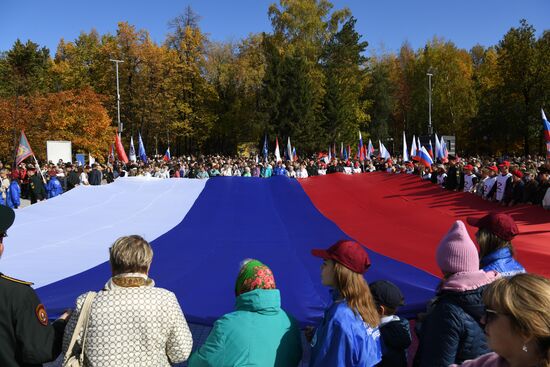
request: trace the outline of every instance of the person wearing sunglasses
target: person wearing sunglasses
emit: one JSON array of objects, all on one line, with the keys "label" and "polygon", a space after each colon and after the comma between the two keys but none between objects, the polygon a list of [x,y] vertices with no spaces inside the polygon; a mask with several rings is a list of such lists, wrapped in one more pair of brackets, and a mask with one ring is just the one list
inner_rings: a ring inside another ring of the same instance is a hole
[{"label": "person wearing sunglasses", "polygon": [[484,293],[483,300],[486,306],[485,315],[482,320],[485,325],[485,329],[490,349],[494,351],[473,360],[464,362],[461,366],[466,367],[550,367],[550,313],[548,308],[550,303],[550,281],[544,277],[532,274],[519,274],[510,278],[501,278],[489,286]]},{"label": "person wearing sunglasses", "polygon": [[[0,273],[0,366],[9,367],[39,365],[56,359],[60,352],[64,330],[69,313],[65,313],[51,325],[44,306],[32,288],[32,283],[19,280]],[[8,231],[15,219],[15,212],[10,208],[0,204],[0,258],[5,250],[4,243]]]}]

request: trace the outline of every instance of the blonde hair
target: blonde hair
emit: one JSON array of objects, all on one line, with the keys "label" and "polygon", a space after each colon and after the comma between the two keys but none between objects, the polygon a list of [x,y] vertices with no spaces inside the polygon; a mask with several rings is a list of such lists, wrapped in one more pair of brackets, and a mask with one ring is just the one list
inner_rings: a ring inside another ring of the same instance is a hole
[{"label": "blonde hair", "polygon": [[360,315],[365,323],[372,327],[377,327],[381,321],[369,287],[362,274],[354,272],[338,262],[334,262],[334,272],[338,290],[345,299],[348,305],[355,313]]},{"label": "blonde hair", "polygon": [[147,273],[151,264],[153,256],[153,251],[149,243],[140,236],[135,235],[121,237],[116,240],[110,248],[110,261],[113,272],[117,274],[134,272]]},{"label": "blonde hair", "polygon": [[476,234],[476,239],[480,249],[479,253],[479,257],[482,258],[487,255],[501,248],[509,248],[512,256],[514,256],[514,249],[511,242],[502,239],[496,235],[485,228],[480,228]]},{"label": "blonde hair", "polygon": [[483,300],[486,306],[502,314],[509,315],[513,329],[522,336],[534,338],[537,345],[541,360],[539,366],[546,367],[550,367],[550,312],[548,312],[548,306],[550,303],[550,281],[542,276],[531,274],[519,274],[510,278],[500,278],[489,286],[485,291],[483,296]]}]

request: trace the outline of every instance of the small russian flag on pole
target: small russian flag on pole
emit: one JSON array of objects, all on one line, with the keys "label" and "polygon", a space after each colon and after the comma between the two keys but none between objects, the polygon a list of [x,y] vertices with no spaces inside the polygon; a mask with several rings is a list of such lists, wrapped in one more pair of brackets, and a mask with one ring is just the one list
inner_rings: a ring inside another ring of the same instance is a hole
[{"label": "small russian flag on pole", "polygon": [[433,160],[424,146],[418,152],[418,156],[419,158],[421,163],[422,163],[427,167],[431,167],[432,163],[433,165]]}]

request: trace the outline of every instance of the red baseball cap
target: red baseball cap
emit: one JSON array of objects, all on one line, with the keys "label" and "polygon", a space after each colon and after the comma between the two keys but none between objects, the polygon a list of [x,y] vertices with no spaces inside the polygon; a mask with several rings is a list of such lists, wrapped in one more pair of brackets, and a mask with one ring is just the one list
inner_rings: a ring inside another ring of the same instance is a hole
[{"label": "red baseball cap", "polygon": [[327,249],[313,249],[311,252],[313,256],[319,257],[327,260],[331,259],[343,265],[354,272],[362,274],[368,269],[371,264],[367,253],[363,247],[357,242],[350,240],[340,240]]},{"label": "red baseball cap", "polygon": [[474,169],[472,165],[469,164],[465,166],[462,168],[465,170],[472,170]]},{"label": "red baseball cap", "polygon": [[519,178],[523,178],[523,174],[522,171],[518,170],[515,170],[511,173],[514,175],[518,177]]},{"label": "red baseball cap", "polygon": [[467,218],[467,222],[474,227],[486,229],[500,238],[506,241],[511,241],[518,233],[519,235],[519,230],[515,222],[511,216],[507,214],[501,213],[492,212],[485,216],[480,218],[470,217]]},{"label": "red baseball cap", "polygon": [[505,167],[509,168],[510,166],[510,162],[508,161],[503,161],[502,163],[497,166],[500,168]]},{"label": "red baseball cap", "polygon": [[495,166],[489,166],[488,169],[495,172],[498,172],[498,168]]}]

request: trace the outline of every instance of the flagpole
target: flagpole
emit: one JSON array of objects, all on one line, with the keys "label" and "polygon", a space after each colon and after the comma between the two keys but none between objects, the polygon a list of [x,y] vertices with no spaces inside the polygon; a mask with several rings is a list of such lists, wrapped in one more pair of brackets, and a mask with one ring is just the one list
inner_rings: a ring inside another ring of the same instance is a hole
[{"label": "flagpole", "polygon": [[122,124],[120,120],[120,102],[119,81],[119,72],[118,74],[119,68],[119,63],[123,63],[125,61],[113,59],[110,59],[111,62],[115,62],[116,66],[116,76],[117,96],[117,118],[118,126],[117,131],[120,137],[122,132],[123,128]]},{"label": "flagpole", "polygon": [[40,173],[41,176],[44,183],[45,185],[46,183],[46,181],[44,176],[41,170],[38,162],[34,154],[33,153],[33,158],[34,158],[37,169]]}]

